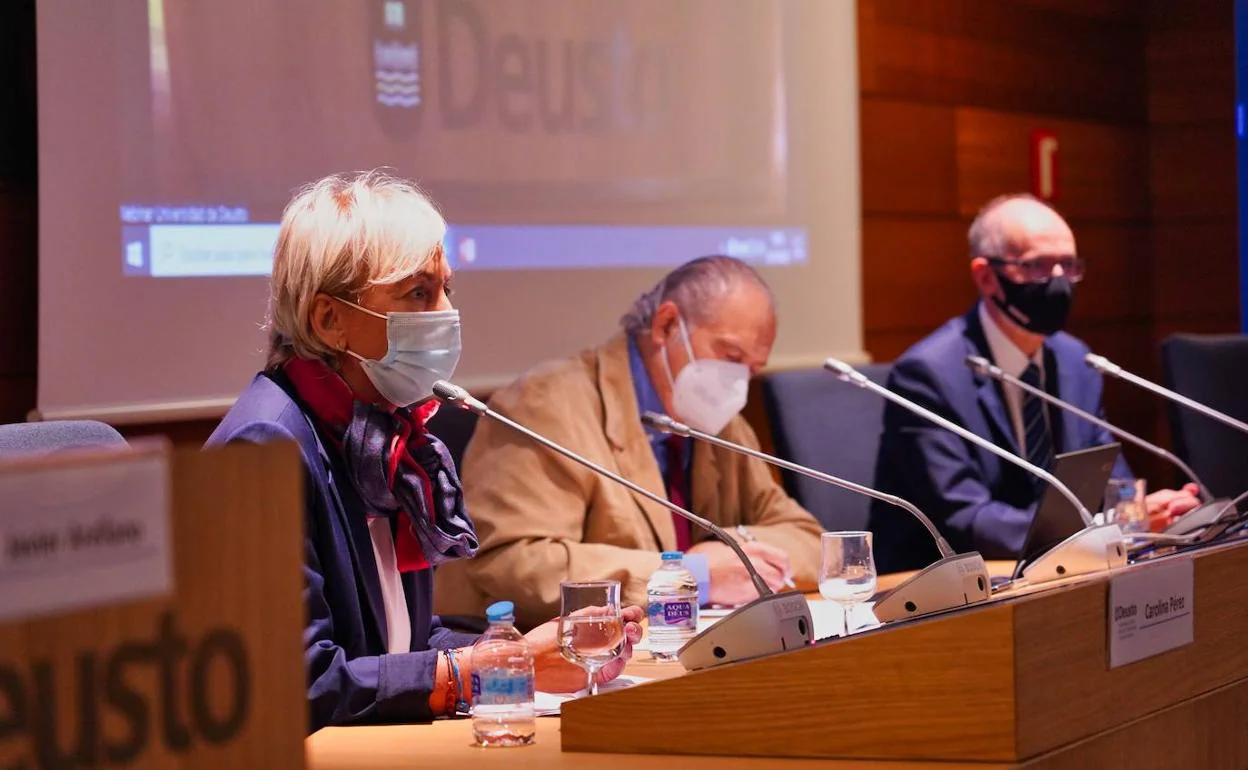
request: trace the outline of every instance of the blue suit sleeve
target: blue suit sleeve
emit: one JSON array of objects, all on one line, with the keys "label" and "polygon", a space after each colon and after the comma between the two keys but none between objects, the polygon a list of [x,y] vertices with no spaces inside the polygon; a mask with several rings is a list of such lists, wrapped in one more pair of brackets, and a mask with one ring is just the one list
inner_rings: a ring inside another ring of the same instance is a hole
[{"label": "blue suit sleeve", "polygon": [[[334,622],[330,605],[324,594],[325,578],[315,544],[318,530],[315,514],[322,495],[305,472],[304,573],[304,604],[306,615],[304,638],[310,733],[326,726],[378,722],[428,721],[433,717],[428,703],[435,679],[439,646],[433,645],[426,651],[348,658],[343,648],[334,642]],[[295,440],[291,434],[277,423],[257,422],[246,426],[228,438],[228,442],[241,441],[260,443],[277,440]],[[450,632],[443,629],[446,640],[451,641]]]},{"label": "blue suit sleeve", "polygon": [[309,535],[305,540],[304,599],[307,615],[304,636],[311,732],[329,725],[343,725],[373,722],[428,721],[433,717],[428,703],[435,681],[438,647],[426,651],[347,658],[344,650],[334,642],[332,612],[323,594],[324,580],[311,534],[314,522],[308,521]]},{"label": "blue suit sleeve", "polygon": [[457,649],[471,646],[479,639],[478,635],[459,632],[443,626],[439,617],[435,615],[432,622],[429,639],[429,645],[431,649],[440,650]]},{"label": "blue suit sleeve", "polygon": [[[1021,551],[1035,506],[1022,509],[994,500],[992,492],[972,458],[967,442],[951,432],[890,403],[886,408],[886,429],[892,437],[892,448],[886,461],[895,463],[894,474],[905,479],[910,500],[926,513],[958,551],[976,550],[986,559],[1013,559]],[[890,389],[955,422],[959,422],[931,372],[922,361],[899,360],[890,377]]]}]

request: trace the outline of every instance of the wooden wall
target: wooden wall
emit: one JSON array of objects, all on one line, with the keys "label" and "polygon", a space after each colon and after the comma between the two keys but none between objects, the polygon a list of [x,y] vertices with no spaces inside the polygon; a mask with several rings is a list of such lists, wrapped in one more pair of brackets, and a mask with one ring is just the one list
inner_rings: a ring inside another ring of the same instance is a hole
[{"label": "wooden wall", "polygon": [[[967,310],[975,296],[969,280],[966,229],[980,205],[998,194],[1031,190],[1029,143],[1032,130],[1052,131],[1060,144],[1058,207],[1074,227],[1079,249],[1089,262],[1089,276],[1077,289],[1071,331],[1110,358],[1147,376],[1159,373],[1156,339],[1172,330],[1217,331],[1237,328],[1234,138],[1232,130],[1234,36],[1228,0],[859,0],[865,345],[877,360],[891,360],[942,322]],[[1160,437],[1162,412],[1157,403],[1137,390],[1108,383],[1106,401],[1113,418],[1147,436]],[[1155,484],[1172,481],[1165,468],[1131,451],[1132,463]],[[1191,275],[1196,250],[1200,258],[1201,276]]]}]

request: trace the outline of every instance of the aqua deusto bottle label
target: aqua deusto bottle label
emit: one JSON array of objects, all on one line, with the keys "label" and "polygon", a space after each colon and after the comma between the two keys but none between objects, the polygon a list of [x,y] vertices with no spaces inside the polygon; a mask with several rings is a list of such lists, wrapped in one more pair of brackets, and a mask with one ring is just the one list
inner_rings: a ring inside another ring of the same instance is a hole
[{"label": "aqua deusto bottle label", "polygon": [[534,677],[530,674],[519,674],[504,672],[488,672],[484,674],[473,672],[471,676],[472,695],[475,704],[488,705],[497,705],[510,704],[520,700],[532,701],[535,697]]},{"label": "aqua deusto bottle label", "polygon": [[682,599],[680,600],[658,601],[650,603],[648,610],[649,622],[651,626],[684,627],[692,629],[696,627],[696,607],[692,601]]}]

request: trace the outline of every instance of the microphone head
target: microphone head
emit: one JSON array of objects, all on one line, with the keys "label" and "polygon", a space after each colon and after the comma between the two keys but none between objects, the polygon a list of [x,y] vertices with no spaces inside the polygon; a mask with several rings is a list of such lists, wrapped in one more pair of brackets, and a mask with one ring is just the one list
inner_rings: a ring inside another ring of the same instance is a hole
[{"label": "microphone head", "polygon": [[836,358],[830,357],[823,364],[824,368],[834,373],[843,381],[862,387],[866,387],[868,381],[866,377],[860,373],[850,365]]},{"label": "microphone head", "polygon": [[468,410],[480,414],[484,412],[486,406],[463,388],[445,380],[437,380],[432,387],[433,395],[444,403],[454,407]]},{"label": "microphone head", "polygon": [[1121,369],[1114,364],[1105,357],[1091,352],[1085,355],[1085,362],[1091,367],[1099,372],[1104,373],[1114,374]]},{"label": "microphone head", "polygon": [[641,419],[644,424],[661,432],[683,436],[688,436],[690,431],[689,427],[675,420],[668,416],[649,411],[642,414]]},{"label": "microphone head", "polygon": [[981,356],[973,355],[968,355],[965,360],[968,367],[977,374],[984,376],[995,377],[994,369],[996,369],[991,362]]},{"label": "microphone head", "polygon": [[651,411],[646,411],[641,416],[641,421],[647,426],[663,432],[670,432],[670,418]]}]

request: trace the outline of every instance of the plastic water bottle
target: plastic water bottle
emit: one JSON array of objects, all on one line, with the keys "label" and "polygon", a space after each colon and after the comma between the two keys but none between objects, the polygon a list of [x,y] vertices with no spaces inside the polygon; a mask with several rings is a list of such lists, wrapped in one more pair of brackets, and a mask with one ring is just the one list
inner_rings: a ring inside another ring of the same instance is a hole
[{"label": "plastic water bottle", "polygon": [[527,640],[514,628],[514,607],[512,602],[502,601],[491,605],[485,613],[490,626],[474,645],[472,655],[472,715],[474,739],[478,745],[487,747],[518,746],[533,743],[535,736],[534,655]]},{"label": "plastic water bottle", "polygon": [[695,636],[698,616],[698,588],[695,576],[683,566],[681,552],[676,551],[662,553],[662,566],[650,578],[647,587],[648,639],[650,651],[655,660],[674,661],[680,648]]}]

